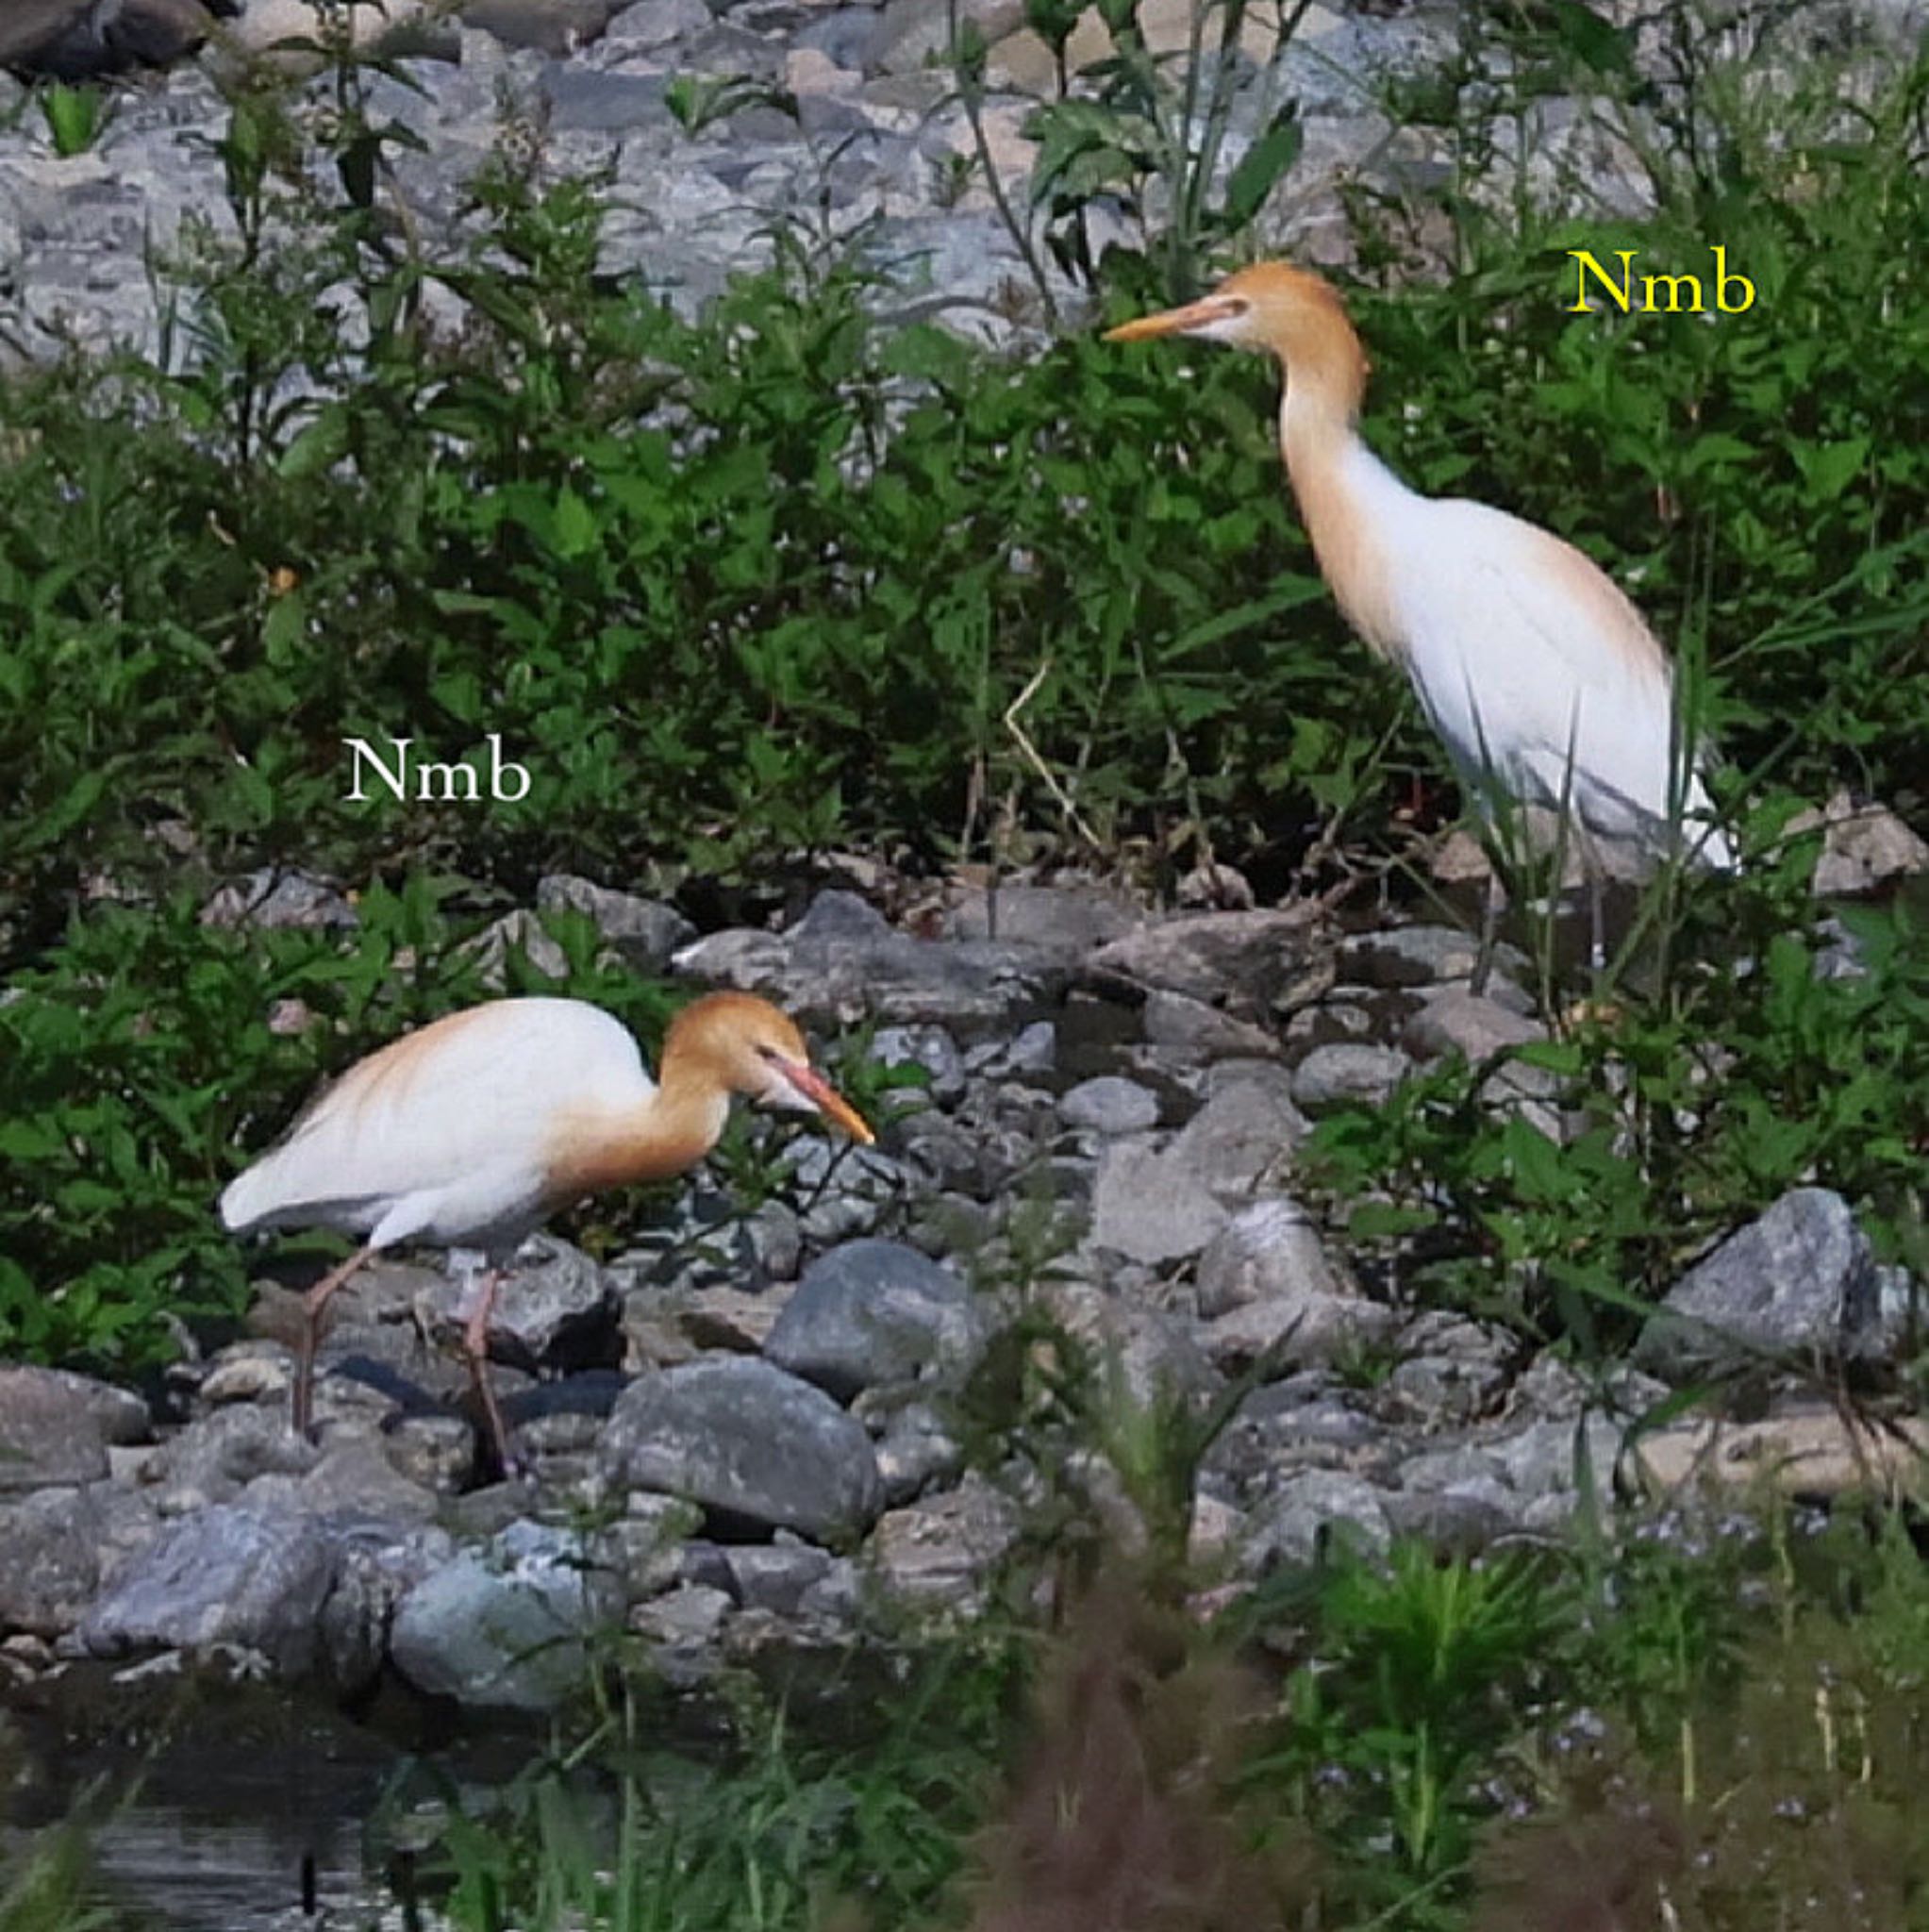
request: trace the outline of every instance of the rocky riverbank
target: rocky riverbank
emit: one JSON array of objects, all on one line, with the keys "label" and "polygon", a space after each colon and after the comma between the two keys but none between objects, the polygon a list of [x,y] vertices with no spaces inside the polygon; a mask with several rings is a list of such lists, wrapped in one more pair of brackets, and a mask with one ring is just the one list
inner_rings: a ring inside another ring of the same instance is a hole
[{"label": "rocky riverbank", "polygon": [[[0,60],[66,74],[175,57],[166,73],[122,82],[104,127],[84,152],[62,156],[12,81],[0,75],[0,106],[15,109],[0,136],[0,336],[15,356],[42,361],[69,347],[131,346],[149,358],[191,336],[193,295],[167,267],[202,224],[220,236],[233,227],[216,142],[229,114],[224,94],[248,75],[316,64],[304,53],[346,20],[366,52],[392,49],[392,71],[365,73],[370,122],[404,133],[389,145],[383,205],[433,260],[444,258],[473,228],[471,181],[501,143],[539,150],[546,173],[605,180],[611,211],[603,232],[603,271],[693,303],[717,291],[733,272],[768,264],[780,233],[816,256],[847,255],[883,280],[895,313],[940,318],[969,335],[999,341],[1077,293],[1037,246],[1030,260],[998,206],[998,193],[1028,224],[1025,184],[1038,153],[1028,117],[1054,88],[1055,60],[1014,0],[966,0],[958,13],[988,43],[981,142],[958,93],[940,0],[474,0],[458,8],[411,3],[321,11],[300,0],[255,0],[222,21],[181,0],[134,0],[115,9],[79,0],[47,0],[0,41]],[[1432,166],[1424,140],[1393,130],[1376,103],[1379,78],[1429,56],[1452,9],[1364,10],[1312,6],[1286,45],[1256,17],[1243,42],[1222,171],[1235,165],[1268,112],[1294,99],[1305,133],[1303,153],[1267,224],[1317,256],[1339,183]],[[325,75],[287,93],[288,111],[318,141],[311,187],[324,199],[339,192],[324,153],[334,92]],[[1145,9],[1148,44],[1163,57],[1184,47],[1191,18],[1186,0],[1159,0]],[[1099,58],[1106,42],[1092,15],[1066,50],[1073,67]],[[1095,206],[1098,240],[1123,218]]]},{"label": "rocky riverbank", "polygon": [[[1418,1535],[1457,1551],[1561,1529],[1586,1479],[1607,1496],[1764,1482],[1820,1497],[1895,1474],[1912,1438],[1851,1423],[1774,1363],[1877,1374],[1909,1344],[1911,1284],[1877,1263],[1843,1200],[1800,1188],[1695,1262],[1648,1325],[1629,1368],[1592,1385],[1503,1325],[1405,1302],[1389,1280],[1363,1282],[1297,1193],[1294,1156],[1313,1118],[1345,1098],[1378,1099],[1410,1069],[1543,1036],[1518,980],[1469,993],[1470,941],[1439,924],[1343,933],[1310,906],[1156,915],[1099,887],[1015,885],[909,909],[897,926],[853,892],[826,890],[790,927],[693,934],[672,909],[577,880],[553,879],[542,901],[584,907],[631,963],[768,993],[822,1033],[865,1023],[874,1059],[914,1069],[873,1151],[794,1138],[769,1198],[746,1208],[701,1183],[605,1263],[550,1236],[530,1242],[501,1297],[491,1339],[524,1472],[477,1488],[478,1444],[453,1344],[457,1286],[428,1266],[377,1264],[341,1295],[323,1354],[315,1441],[289,1432],[290,1347],[265,1333],[177,1366],[160,1400],[33,1367],[0,1369],[0,1664],[34,1680],[80,1658],[218,1657],[357,1696],[390,1671],[420,1691],[484,1706],[540,1707],[579,1684],[594,1634],[621,1625],[689,1679],[770,1651],[849,1646],[978,1606],[1046,1491],[1128,1542],[1145,1527],[1097,1455],[1048,1473],[971,1428],[982,1365],[1021,1315],[1123,1373],[1104,1402],[1211,1401],[1256,1363],[1260,1371],[1205,1464],[1189,1529],[1195,1557],[1229,1584],[1312,1557],[1324,1538]],[[1670,1391],[1740,1361],[1765,1367],[1780,1395],[1747,1425],[1680,1424],[1626,1446],[1626,1424]],[[290,887],[235,895],[280,917],[340,918],[340,898]],[[1563,1125],[1526,1067],[1491,1081],[1490,1103]],[[272,1332],[291,1295],[264,1283],[258,1326]]]}]

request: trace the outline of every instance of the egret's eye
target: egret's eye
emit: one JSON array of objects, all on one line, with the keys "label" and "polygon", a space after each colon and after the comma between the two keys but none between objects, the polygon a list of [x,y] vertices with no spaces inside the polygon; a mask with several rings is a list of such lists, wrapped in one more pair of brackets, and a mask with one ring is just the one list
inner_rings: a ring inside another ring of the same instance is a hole
[{"label": "egret's eye", "polygon": [[780,1050],[770,1044],[763,1042],[757,1042],[755,1049],[758,1056],[768,1062],[776,1063],[783,1061],[784,1057]]}]

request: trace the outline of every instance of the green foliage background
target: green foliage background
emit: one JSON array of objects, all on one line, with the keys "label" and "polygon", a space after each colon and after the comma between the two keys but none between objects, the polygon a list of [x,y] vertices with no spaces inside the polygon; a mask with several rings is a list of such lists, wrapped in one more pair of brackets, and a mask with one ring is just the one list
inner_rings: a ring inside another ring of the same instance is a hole
[{"label": "green foliage background", "polygon": [[[996,357],[927,325],[885,325],[861,260],[780,238],[776,262],[690,321],[597,273],[602,191],[491,162],[474,190],[487,240],[444,259],[403,246],[376,218],[381,128],[344,71],[333,123],[339,194],[298,169],[305,136],[275,95],[239,94],[218,142],[229,219],[186,234],[169,271],[177,319],[161,361],[76,362],[0,393],[0,957],[13,1003],[0,1008],[0,1348],[113,1358],[165,1347],[159,1308],[232,1301],[240,1270],[206,1217],[219,1180],[292,1108],[301,1085],[378,1034],[476,993],[454,943],[557,867],[729,910],[837,846],[882,851],[907,867],[1057,851],[1158,881],[1208,843],[1277,892],[1343,852],[1384,850],[1413,775],[1438,776],[1438,755],[1397,681],[1345,635],[1289,507],[1272,438],[1274,371],[1207,347],[1119,350],[1084,325]],[[1929,236],[1922,60],[1871,75],[1838,59],[1737,92],[1720,66],[1643,95],[1622,41],[1504,12],[1468,25],[1464,59],[1389,105],[1442,130],[1455,167],[1425,201],[1356,195],[1352,306],[1378,363],[1365,434],[1421,487],[1497,501],[1571,536],[1634,589],[1663,635],[1708,667],[1707,718],[1734,762],[1726,791],[1786,798],[1850,781],[1922,823],[1921,746],[1929,732],[1929,286],[1910,269]],[[1094,278],[1092,323],[1156,300],[1255,212],[1250,167],[1234,208],[1207,196],[1197,160],[1164,206],[1189,234],[1092,259],[1065,239],[1100,192],[1156,198],[1147,152],[1087,145],[1090,117],[1025,222]],[[1557,83],[1620,128],[1648,172],[1649,215],[1579,218],[1571,198],[1495,195],[1493,131]],[[1568,313],[1573,246],[1691,267],[1716,234],[1759,291],[1746,314],[1706,318]],[[343,739],[410,738],[422,757],[476,758],[490,731],[535,774],[522,805],[350,803]],[[214,934],[190,909],[222,879],[284,865],[367,888],[359,937]],[[1765,1071],[1839,1074],[1860,1022],[1836,1013],[1827,1054],[1706,992],[1669,986],[1645,1043],[1657,1064],[1711,1031]],[[1716,1187],[1678,1161],[1615,1173],[1630,1218],[1694,1239],[1747,1208],[1722,1129]],[[1821,1171],[1868,1204],[1922,1132],[1899,1076],[1854,1160]],[[1451,1219],[1521,1213],[1518,1158],[1480,1142]],[[1333,1170],[1356,1189],[1411,1163],[1424,1132],[1353,1141]],[[407,993],[393,989],[394,904],[439,908]],[[1646,1291],[1660,1245],[1590,1249],[1590,1279]],[[303,1044],[266,1034],[266,1004],[293,991],[325,1013]],[[1903,1030],[1887,1063],[1918,1065],[1915,996],[1868,1010]],[[1118,113],[1171,109],[1158,72],[1140,62]],[[1644,149],[1631,132],[1671,114],[1705,123]],[[1285,122],[1263,149],[1269,172],[1298,151]],[[1593,1189],[1567,1153],[1555,1193]]]}]

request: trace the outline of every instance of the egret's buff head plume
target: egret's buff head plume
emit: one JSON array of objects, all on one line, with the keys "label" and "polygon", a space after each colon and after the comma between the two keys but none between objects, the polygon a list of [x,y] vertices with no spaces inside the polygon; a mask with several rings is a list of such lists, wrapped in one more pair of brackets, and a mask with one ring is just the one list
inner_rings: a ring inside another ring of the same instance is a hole
[{"label": "egret's buff head plume", "polygon": [[864,1145],[876,1138],[867,1122],[812,1068],[806,1041],[793,1021],[767,1001],[745,992],[718,992],[698,1000],[677,1013],[665,1039],[662,1070],[666,1087],[690,1073],[703,1072],[728,1090],[773,1108],[819,1113]]},{"label": "egret's buff head plume", "polygon": [[1317,273],[1281,261],[1263,261],[1237,271],[1207,294],[1188,305],[1136,319],[1106,331],[1106,341],[1129,341],[1170,335],[1187,335],[1274,355],[1290,369],[1333,366],[1350,390],[1362,387],[1370,365],[1336,289]]}]

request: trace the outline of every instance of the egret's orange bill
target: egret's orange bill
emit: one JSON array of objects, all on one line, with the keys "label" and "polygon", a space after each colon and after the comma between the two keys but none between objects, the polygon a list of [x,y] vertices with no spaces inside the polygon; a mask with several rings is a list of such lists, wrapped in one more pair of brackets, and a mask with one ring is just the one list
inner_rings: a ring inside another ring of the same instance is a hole
[{"label": "egret's orange bill", "polygon": [[1103,340],[1109,341],[1130,341],[1178,333],[1231,318],[1245,305],[1217,294],[1204,297],[1192,303],[1129,321],[1105,331]]},{"label": "egret's orange bill", "polygon": [[784,1070],[796,1089],[816,1104],[823,1115],[843,1129],[854,1140],[863,1146],[874,1143],[875,1134],[860,1114],[821,1075],[807,1065],[790,1064]]}]

